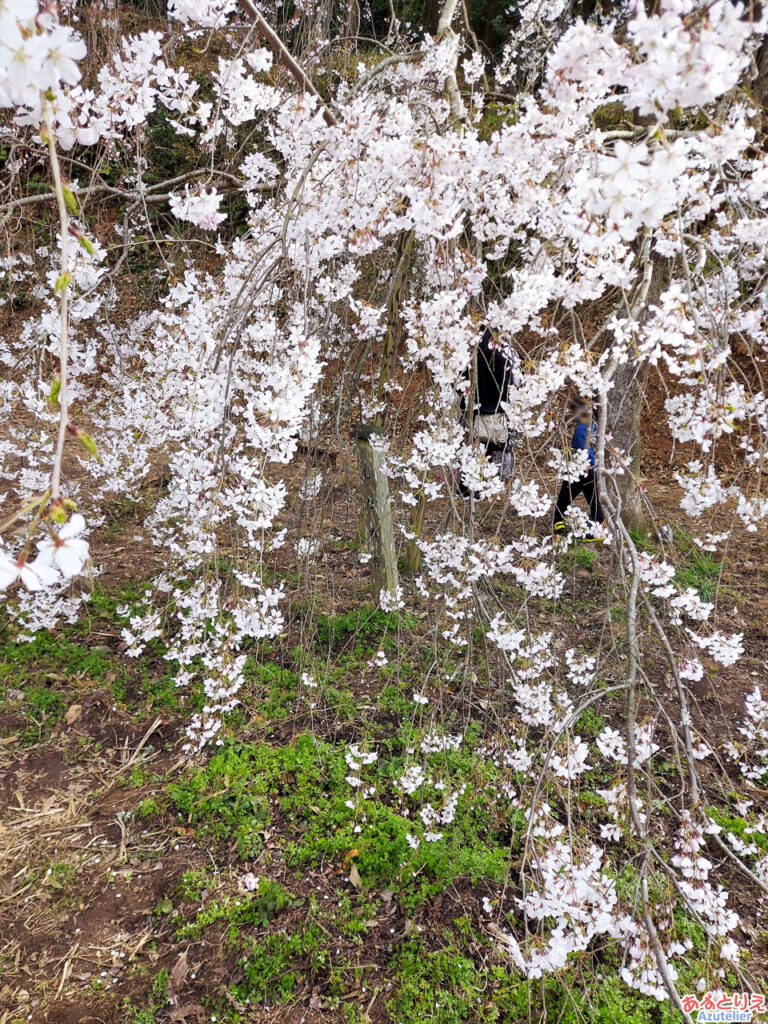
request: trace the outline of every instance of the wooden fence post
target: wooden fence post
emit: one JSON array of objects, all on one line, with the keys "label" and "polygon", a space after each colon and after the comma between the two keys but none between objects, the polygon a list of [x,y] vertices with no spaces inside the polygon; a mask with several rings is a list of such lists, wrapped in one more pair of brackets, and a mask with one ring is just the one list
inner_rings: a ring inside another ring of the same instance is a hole
[{"label": "wooden fence post", "polygon": [[385,469],[383,456],[371,444],[369,438],[376,428],[364,427],[358,433],[356,444],[358,461],[361,479],[361,490],[363,502],[363,516],[369,548],[374,601],[379,607],[383,593],[395,599],[397,593],[398,579],[394,531],[388,481]]}]

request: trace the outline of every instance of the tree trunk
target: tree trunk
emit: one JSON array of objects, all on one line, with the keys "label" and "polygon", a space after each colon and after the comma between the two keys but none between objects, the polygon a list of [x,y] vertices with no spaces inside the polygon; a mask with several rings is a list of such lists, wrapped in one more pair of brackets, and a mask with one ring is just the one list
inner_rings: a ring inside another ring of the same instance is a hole
[{"label": "tree trunk", "polygon": [[619,367],[614,378],[614,387],[610,393],[609,416],[609,427],[611,434],[611,444],[623,452],[624,474],[615,478],[619,509],[622,519],[628,527],[641,526],[645,519],[641,488],[641,425],[642,408],[648,377],[647,364],[639,365],[631,361]]},{"label": "tree trunk", "polygon": [[412,229],[399,234],[395,255],[395,268],[390,286],[387,304],[387,318],[377,391],[377,402],[384,407],[376,413],[373,423],[376,428],[384,428],[388,411],[388,396],[387,387],[393,375],[398,338],[400,308],[406,280],[410,252],[414,241],[415,233]]},{"label": "tree trunk", "polygon": [[426,507],[426,498],[424,491],[420,489],[417,494],[417,502],[413,509],[410,520],[410,528],[413,535],[407,544],[405,555],[405,569],[407,573],[417,573],[421,564],[421,551],[418,543],[423,530]]},{"label": "tree trunk", "polygon": [[753,97],[761,108],[762,120],[761,129],[764,137],[768,132],[768,125],[765,120],[768,113],[768,41],[763,41],[755,56],[757,73],[753,87]]},{"label": "tree trunk", "polygon": [[[619,513],[627,527],[641,527],[647,518],[642,488],[642,431],[641,426],[643,407],[649,383],[650,369],[647,363],[639,364],[632,359],[618,367],[614,379],[614,385],[609,394],[608,425],[611,436],[611,444],[623,452],[624,474],[614,478]],[[645,323],[652,315],[650,307],[656,305],[669,283],[671,272],[670,262],[655,257],[651,281],[640,314],[640,322]]]},{"label": "tree trunk", "polygon": [[388,411],[388,397],[387,386],[393,375],[397,347],[400,305],[405,284],[408,262],[415,235],[413,230],[401,232],[397,243],[394,270],[387,303],[387,322],[381,360],[377,397],[380,407],[371,424],[362,426],[357,441],[357,451],[363,501],[362,518],[370,553],[375,604],[380,605],[382,594],[386,593],[395,596],[398,584],[397,565],[392,513],[388,482],[383,458],[371,445],[369,439],[372,434],[383,433]]}]

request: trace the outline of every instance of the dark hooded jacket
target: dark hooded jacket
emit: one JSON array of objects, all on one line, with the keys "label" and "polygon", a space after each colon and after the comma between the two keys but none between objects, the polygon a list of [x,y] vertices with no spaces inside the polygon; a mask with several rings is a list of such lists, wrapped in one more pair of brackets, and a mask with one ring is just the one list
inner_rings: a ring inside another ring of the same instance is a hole
[{"label": "dark hooded jacket", "polygon": [[490,328],[485,327],[477,354],[477,384],[476,411],[486,416],[501,411],[501,402],[507,401],[509,385],[517,385],[519,381],[515,360],[501,348],[490,345],[493,335]]}]

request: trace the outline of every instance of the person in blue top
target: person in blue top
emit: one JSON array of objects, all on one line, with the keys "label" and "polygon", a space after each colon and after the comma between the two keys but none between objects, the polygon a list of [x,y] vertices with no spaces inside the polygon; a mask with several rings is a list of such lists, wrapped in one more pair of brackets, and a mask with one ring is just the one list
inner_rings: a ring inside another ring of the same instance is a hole
[{"label": "person in blue top", "polygon": [[565,514],[577,496],[583,493],[588,503],[592,522],[603,523],[604,515],[599,501],[595,477],[595,453],[593,443],[596,432],[596,427],[590,404],[580,401],[574,408],[573,420],[575,427],[571,443],[572,451],[584,451],[587,447],[587,432],[590,431],[589,458],[590,470],[575,482],[563,481],[556,502],[553,523],[553,529],[556,534],[566,531]]}]

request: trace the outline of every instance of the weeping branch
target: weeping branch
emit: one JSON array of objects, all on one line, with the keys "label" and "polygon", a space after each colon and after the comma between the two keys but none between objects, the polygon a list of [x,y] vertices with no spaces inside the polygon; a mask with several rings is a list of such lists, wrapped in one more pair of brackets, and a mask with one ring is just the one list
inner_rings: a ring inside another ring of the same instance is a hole
[{"label": "weeping branch", "polygon": [[318,100],[323,118],[328,126],[334,126],[338,123],[336,118],[316,89],[308,75],[296,60],[282,41],[277,33],[261,14],[250,0],[240,0],[240,6],[252,21],[258,33],[267,43],[273,51],[282,65],[294,78],[299,85],[302,91],[314,97]]}]

